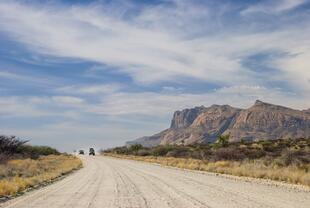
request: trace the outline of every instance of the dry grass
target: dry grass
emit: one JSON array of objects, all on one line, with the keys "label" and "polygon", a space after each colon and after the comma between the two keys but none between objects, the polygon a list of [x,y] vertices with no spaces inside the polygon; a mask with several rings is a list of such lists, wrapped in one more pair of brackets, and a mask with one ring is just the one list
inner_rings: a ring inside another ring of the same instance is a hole
[{"label": "dry grass", "polygon": [[0,164],[0,197],[7,196],[15,195],[19,192],[21,192],[28,188],[36,186],[45,182],[50,182],[56,178],[72,171],[81,167],[82,165],[81,161],[77,158],[73,156],[65,155],[50,155],[48,156],[42,156],[35,160],[31,159],[24,159],[10,160],[5,164]]},{"label": "dry grass", "polygon": [[104,154],[106,155],[115,157],[135,160],[148,162],[160,164],[166,166],[178,167],[179,168],[195,170],[207,171],[211,172],[228,174],[238,176],[245,176],[249,177],[269,179],[273,180],[282,181],[294,184],[300,184],[310,186],[310,174],[308,170],[310,169],[310,165],[308,164],[302,168],[293,165],[283,166],[276,165],[276,164],[269,161],[263,160],[255,160],[233,161],[224,161],[210,162],[201,160],[193,159],[166,157],[142,156],[134,156],[114,154]]}]

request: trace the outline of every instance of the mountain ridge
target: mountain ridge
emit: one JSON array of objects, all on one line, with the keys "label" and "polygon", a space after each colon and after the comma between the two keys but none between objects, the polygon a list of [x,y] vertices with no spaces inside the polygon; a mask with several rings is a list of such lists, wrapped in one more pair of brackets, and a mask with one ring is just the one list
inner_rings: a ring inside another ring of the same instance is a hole
[{"label": "mountain ridge", "polygon": [[170,128],[164,130],[151,136],[145,136],[126,143],[129,145],[138,143],[144,146],[152,146],[170,144],[186,144],[213,142],[220,134],[230,134],[230,141],[238,141],[242,139],[247,140],[271,140],[283,138],[306,138],[310,137],[310,116],[309,109],[301,110],[292,109],[284,106],[276,105],[257,100],[252,106],[246,109],[235,108],[229,105],[212,105],[209,107],[202,106],[175,111],[171,121]]}]

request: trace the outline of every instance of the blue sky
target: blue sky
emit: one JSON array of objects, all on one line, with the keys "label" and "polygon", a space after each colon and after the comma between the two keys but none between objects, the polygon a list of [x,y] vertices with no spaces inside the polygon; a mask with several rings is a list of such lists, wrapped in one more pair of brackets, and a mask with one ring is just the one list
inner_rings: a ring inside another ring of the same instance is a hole
[{"label": "blue sky", "polygon": [[199,105],[228,104],[238,107],[249,107],[257,99],[298,109],[310,108],[310,2],[306,0],[275,0],[247,1],[225,0],[154,0],[150,1],[128,0],[99,1],[81,0],[77,1],[45,0],[1,0],[0,8],[0,134],[16,135],[25,139],[30,139],[33,144],[51,145],[60,149],[69,151],[73,149],[92,146],[107,148],[141,136],[153,134],[169,126],[172,114],[176,110]]}]

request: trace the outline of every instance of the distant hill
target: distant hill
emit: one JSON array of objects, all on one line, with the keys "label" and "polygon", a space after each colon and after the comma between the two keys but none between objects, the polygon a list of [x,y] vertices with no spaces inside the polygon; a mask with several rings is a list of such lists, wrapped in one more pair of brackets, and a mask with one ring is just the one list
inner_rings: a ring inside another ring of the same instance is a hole
[{"label": "distant hill", "polygon": [[281,106],[270,104],[257,100],[253,106],[247,109],[241,109],[232,107],[228,105],[213,105],[209,107],[202,106],[175,112],[172,119],[171,124],[169,128],[157,134],[150,136],[146,136],[126,143],[129,144],[141,144],[144,146],[153,146],[161,144],[186,144],[211,142],[215,140],[217,136],[224,134],[230,134],[230,141],[251,140],[271,140],[285,138],[310,138],[310,109],[300,111]]}]

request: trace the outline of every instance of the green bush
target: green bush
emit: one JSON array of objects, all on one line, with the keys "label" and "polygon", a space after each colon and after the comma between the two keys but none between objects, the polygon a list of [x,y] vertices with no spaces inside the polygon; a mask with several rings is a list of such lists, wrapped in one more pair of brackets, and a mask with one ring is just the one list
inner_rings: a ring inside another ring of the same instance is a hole
[{"label": "green bush", "polygon": [[230,135],[228,134],[226,135],[222,135],[218,136],[215,142],[215,144],[218,144],[216,145],[214,146],[216,147],[224,147],[228,146],[229,142],[229,139]]},{"label": "green bush", "polygon": [[173,150],[173,147],[169,146],[165,146],[159,145],[161,146],[157,146],[152,149],[151,152],[153,156],[166,156],[166,155],[169,151]]},{"label": "green bush", "polygon": [[258,159],[263,157],[266,156],[266,152],[264,150],[260,149],[255,149],[249,148],[242,151],[244,152],[244,153],[248,159]]},{"label": "green bush", "polygon": [[181,146],[177,146],[173,148],[173,146],[166,154],[166,156],[171,157],[190,157],[191,155],[191,150],[187,147]]},{"label": "green bush", "polygon": [[118,154],[128,154],[129,152],[127,147],[125,146],[123,147],[118,147],[110,150],[104,151],[107,152],[112,152]]},{"label": "green bush", "polygon": [[278,164],[280,164],[283,166],[293,165],[297,166],[301,166],[305,164],[309,164],[310,162],[310,151],[309,149],[303,150],[286,149],[282,151],[281,157],[277,160]]},{"label": "green bush", "polygon": [[23,141],[19,139],[14,136],[10,136],[0,135],[0,153],[8,155],[11,155],[17,153],[17,149],[24,145],[27,141]]},{"label": "green bush", "polygon": [[17,150],[17,153],[19,153],[26,156],[30,156],[32,158],[36,158],[40,156],[41,155],[46,155],[44,156],[51,155],[57,155],[61,154],[55,149],[47,146],[39,146],[23,145],[24,146],[20,146]]},{"label": "green bush", "polygon": [[242,160],[246,158],[246,154],[245,156],[244,152],[240,151],[240,149],[232,147],[229,147],[225,148],[221,148],[214,150],[212,159],[216,161],[225,160]]},{"label": "green bush", "polygon": [[61,154],[55,149],[47,146],[36,146],[26,145],[27,141],[20,140],[20,139],[14,136],[8,136],[0,135],[0,162],[5,162],[10,159],[15,158],[37,158],[42,155],[57,155]]},{"label": "green bush", "polygon": [[141,144],[133,144],[135,145],[131,145],[128,149],[129,152],[135,154],[137,154],[138,151],[144,148],[143,147]]}]

